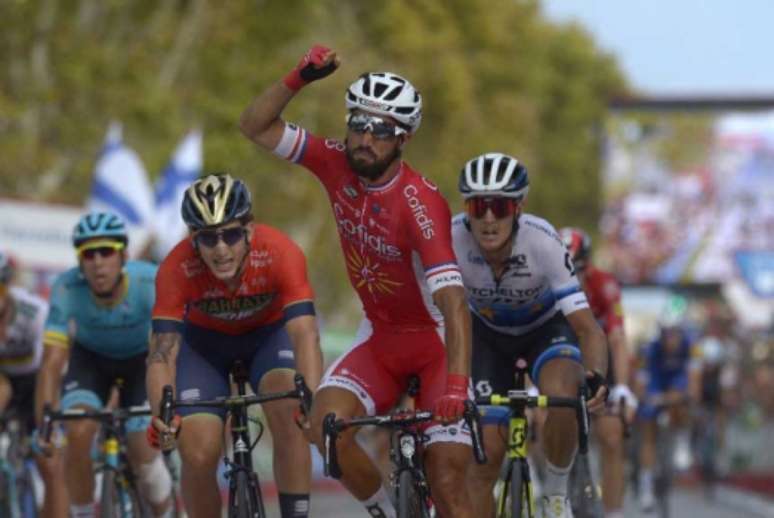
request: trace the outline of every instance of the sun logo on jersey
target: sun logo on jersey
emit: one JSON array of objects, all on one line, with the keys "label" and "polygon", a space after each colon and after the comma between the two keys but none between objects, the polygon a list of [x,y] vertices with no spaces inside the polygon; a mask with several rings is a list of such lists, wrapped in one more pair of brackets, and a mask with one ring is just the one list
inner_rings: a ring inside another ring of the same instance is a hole
[{"label": "sun logo on jersey", "polygon": [[390,295],[395,293],[395,289],[403,284],[402,283],[390,280],[387,273],[380,271],[381,264],[372,262],[370,257],[364,257],[360,255],[354,247],[351,247],[346,255],[347,267],[354,281],[356,290],[366,286],[372,296],[381,295]]}]

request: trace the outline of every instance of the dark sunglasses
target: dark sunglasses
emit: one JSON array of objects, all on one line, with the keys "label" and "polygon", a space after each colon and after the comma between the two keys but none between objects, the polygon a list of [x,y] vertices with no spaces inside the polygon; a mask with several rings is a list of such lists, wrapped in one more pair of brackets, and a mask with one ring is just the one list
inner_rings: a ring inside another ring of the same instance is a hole
[{"label": "dark sunglasses", "polygon": [[246,229],[240,226],[219,230],[200,230],[195,236],[196,242],[201,246],[209,248],[214,248],[221,239],[227,246],[232,246],[236,244],[246,236]]},{"label": "dark sunglasses", "polygon": [[104,247],[91,248],[83,250],[80,253],[81,257],[86,260],[92,260],[98,255],[103,258],[107,258],[111,257],[117,253],[121,249],[117,247],[104,246]]},{"label": "dark sunglasses", "polygon": [[406,133],[404,129],[379,117],[372,116],[362,113],[347,115],[347,125],[349,129],[355,133],[363,134],[368,130],[374,138],[384,140],[393,138],[398,135]]},{"label": "dark sunglasses", "polygon": [[469,216],[478,219],[485,217],[487,210],[491,210],[495,218],[500,219],[514,215],[519,204],[520,203],[511,198],[499,197],[474,197],[466,200],[466,206]]}]

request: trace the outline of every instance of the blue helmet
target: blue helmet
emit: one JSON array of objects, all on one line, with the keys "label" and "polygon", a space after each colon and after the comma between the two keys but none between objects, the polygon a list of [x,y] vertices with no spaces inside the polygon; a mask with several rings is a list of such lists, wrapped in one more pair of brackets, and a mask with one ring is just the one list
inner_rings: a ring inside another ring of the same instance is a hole
[{"label": "blue helmet", "polygon": [[91,212],[81,217],[73,230],[72,241],[74,246],[78,247],[86,241],[96,238],[105,238],[115,240],[127,244],[128,238],[126,227],[122,219],[114,213],[110,212]]}]

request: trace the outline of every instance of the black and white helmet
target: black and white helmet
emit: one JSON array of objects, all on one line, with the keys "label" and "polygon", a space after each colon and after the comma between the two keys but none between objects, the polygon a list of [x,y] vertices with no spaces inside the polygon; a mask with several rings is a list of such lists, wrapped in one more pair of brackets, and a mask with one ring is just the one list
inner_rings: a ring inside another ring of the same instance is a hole
[{"label": "black and white helmet", "polygon": [[348,89],[345,97],[347,110],[361,109],[376,114],[392,117],[400,124],[406,127],[410,133],[414,133],[420,125],[422,116],[422,99],[420,93],[412,86],[410,82],[399,75],[387,72],[373,72],[361,75]]},{"label": "black and white helmet", "polygon": [[481,155],[468,161],[460,172],[459,190],[465,199],[477,196],[499,196],[513,198],[525,198],[529,189],[529,181],[526,167],[515,158],[505,154],[493,152]]}]

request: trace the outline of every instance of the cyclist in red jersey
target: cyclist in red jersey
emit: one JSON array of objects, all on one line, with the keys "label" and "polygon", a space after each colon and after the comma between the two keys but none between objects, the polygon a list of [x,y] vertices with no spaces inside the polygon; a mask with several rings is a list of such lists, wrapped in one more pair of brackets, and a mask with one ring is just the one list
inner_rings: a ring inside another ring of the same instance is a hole
[{"label": "cyclist in red jersey", "polygon": [[603,414],[595,415],[595,429],[600,445],[600,453],[602,457],[602,493],[606,517],[623,518],[623,503],[625,487],[625,477],[623,433],[618,406],[623,397],[625,404],[625,419],[631,423],[638,403],[627,383],[629,379],[630,353],[627,346],[623,322],[620,285],[613,275],[594,266],[591,262],[591,240],[587,233],[580,229],[567,227],[560,230],[560,235],[572,258],[578,278],[586,294],[593,314],[607,335],[609,344],[608,385],[612,387],[608,401],[608,411]]},{"label": "cyclist in red jersey", "polygon": [[[366,314],[353,347],[333,364],[325,375],[316,396],[311,419],[315,441],[322,450],[321,419],[331,411],[340,417],[387,412],[397,401],[411,374],[421,377],[417,407],[432,409],[439,421],[428,427],[425,465],[437,509],[441,516],[462,518],[474,516],[464,482],[465,470],[471,458],[470,437],[460,422],[469,393],[470,345],[470,321],[460,274],[451,243],[449,206],[436,187],[400,159],[402,150],[421,122],[421,96],[406,79],[391,73],[363,73],[346,92],[348,130],[344,142],[320,138],[279,118],[284,108],[303,85],[332,73],[340,64],[335,52],[316,45],[284,80],[267,88],[244,112],[241,119],[242,133],[260,146],[309,169],[324,185],[332,206],[351,282],[361,300]],[[340,458],[344,485],[362,502],[372,516],[394,517],[395,511],[381,483],[378,470],[354,439],[354,432],[341,437]]]},{"label": "cyclist in red jersey", "polygon": [[[296,367],[313,390],[321,377],[322,361],[311,288],[308,282],[304,255],[297,245],[275,228],[252,222],[250,195],[243,182],[226,175],[209,175],[193,183],[185,193],[181,215],[193,234],[179,243],[160,265],[156,280],[156,299],[153,311],[151,344],[147,362],[147,388],[154,415],[158,415],[163,385],[172,384],[181,399],[209,399],[230,394],[229,372],[235,360],[244,362],[254,392],[274,392],[294,389],[293,374]],[[216,475],[221,452],[224,410],[189,407],[180,410],[169,428],[156,416],[147,431],[150,444],[167,449],[173,446],[177,433],[182,463],[182,490],[188,516],[208,518],[220,515],[222,506]],[[309,511],[311,461],[308,443],[292,418],[299,404],[293,400],[282,400],[262,405],[274,441],[273,460],[282,518],[307,518]]]}]

